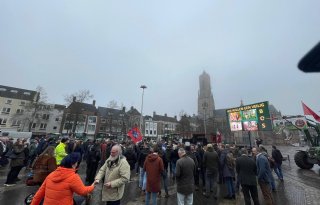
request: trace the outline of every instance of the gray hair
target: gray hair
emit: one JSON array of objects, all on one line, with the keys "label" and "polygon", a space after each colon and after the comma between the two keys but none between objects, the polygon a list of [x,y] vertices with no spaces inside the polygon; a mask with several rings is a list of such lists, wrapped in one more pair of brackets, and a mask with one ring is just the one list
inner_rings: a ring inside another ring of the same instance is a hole
[{"label": "gray hair", "polygon": [[184,148],[179,148],[178,153],[184,155],[182,154],[186,154],[186,152]]},{"label": "gray hair", "polygon": [[118,153],[121,157],[122,153],[122,148],[119,144],[115,144],[117,145],[112,146],[118,149]]}]

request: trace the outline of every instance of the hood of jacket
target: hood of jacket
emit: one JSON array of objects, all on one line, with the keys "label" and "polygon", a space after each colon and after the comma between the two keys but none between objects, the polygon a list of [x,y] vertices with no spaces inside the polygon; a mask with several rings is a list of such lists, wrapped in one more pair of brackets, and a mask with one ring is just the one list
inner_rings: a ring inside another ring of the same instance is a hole
[{"label": "hood of jacket", "polygon": [[156,161],[154,160],[158,159],[159,155],[156,153],[151,153],[153,154],[149,154],[147,157],[147,160],[151,162],[152,161]]},{"label": "hood of jacket", "polygon": [[55,171],[50,174],[50,178],[52,181],[57,183],[63,181],[68,178],[76,174],[75,172],[76,170],[72,168],[70,168],[58,167]]}]

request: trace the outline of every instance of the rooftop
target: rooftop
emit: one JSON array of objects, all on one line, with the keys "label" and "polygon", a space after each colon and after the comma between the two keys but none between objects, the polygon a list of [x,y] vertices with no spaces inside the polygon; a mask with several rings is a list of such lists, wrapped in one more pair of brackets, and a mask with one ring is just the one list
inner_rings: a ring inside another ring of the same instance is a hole
[{"label": "rooftop", "polygon": [[38,100],[39,97],[38,92],[30,90],[23,89],[12,87],[1,85],[0,86],[0,97],[15,99],[25,100],[29,101],[33,101],[36,99]]}]

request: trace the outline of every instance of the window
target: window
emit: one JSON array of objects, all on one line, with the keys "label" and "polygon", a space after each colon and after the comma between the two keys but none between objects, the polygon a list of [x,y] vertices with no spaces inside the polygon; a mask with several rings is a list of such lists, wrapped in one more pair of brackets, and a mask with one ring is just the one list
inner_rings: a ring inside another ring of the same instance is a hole
[{"label": "window", "polygon": [[95,131],[95,125],[88,125],[88,131]]},{"label": "window", "polygon": [[3,108],[2,111],[3,114],[9,114],[11,109],[12,108]]},{"label": "window", "polygon": [[12,104],[12,100],[11,99],[7,99],[6,104]]},{"label": "window", "polygon": [[6,125],[7,119],[5,117],[4,119],[0,119],[0,124],[2,125]]},{"label": "window", "polygon": [[57,126],[55,126],[54,125],[53,130],[56,130],[57,128]]},{"label": "window", "polygon": [[17,112],[15,113],[19,114],[23,114],[24,112],[24,110],[22,109],[17,109]]},{"label": "window", "polygon": [[147,133],[145,134],[148,134],[148,130],[144,131]]},{"label": "window", "polygon": [[150,130],[150,135],[152,135],[152,130]]},{"label": "window", "polygon": [[[87,116],[85,115],[79,115],[78,117],[78,121],[84,123],[86,120]],[[76,118],[76,115],[74,115],[74,118]]]},{"label": "window", "polygon": [[88,123],[96,123],[96,117],[94,116],[89,116],[88,119]]},{"label": "window", "polygon": [[46,129],[47,125],[46,123],[41,123],[40,125],[40,129]]},{"label": "window", "polygon": [[39,118],[39,114],[36,114],[35,117],[37,120]]},{"label": "window", "polygon": [[101,119],[101,123],[106,123],[106,119]]},{"label": "window", "polygon": [[42,119],[47,120],[49,119],[49,114],[43,114],[42,117]]},{"label": "window", "polygon": [[155,136],[157,131],[155,130],[154,130],[154,134]]},{"label": "window", "polygon": [[76,130],[79,132],[84,132],[85,128],[84,124],[79,124],[77,125],[76,126]]},{"label": "window", "polygon": [[64,126],[64,130],[71,130],[73,126],[73,124],[71,123],[65,123]]},{"label": "window", "polygon": [[20,104],[21,106],[25,106],[26,102],[25,101],[21,101]]},{"label": "window", "polygon": [[105,131],[105,127],[101,126],[100,129],[100,131]]},{"label": "window", "polygon": [[36,127],[36,123],[33,123],[32,126],[33,129],[37,128]]},{"label": "window", "polygon": [[12,126],[20,126],[21,122],[20,120],[13,120]]}]

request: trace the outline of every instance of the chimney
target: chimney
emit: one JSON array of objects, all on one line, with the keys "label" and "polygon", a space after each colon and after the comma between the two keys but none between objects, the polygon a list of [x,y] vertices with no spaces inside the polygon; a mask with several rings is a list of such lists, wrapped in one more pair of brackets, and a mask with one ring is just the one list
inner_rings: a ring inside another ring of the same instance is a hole
[{"label": "chimney", "polygon": [[126,107],[124,106],[123,105],[122,111],[125,112],[126,111]]},{"label": "chimney", "polygon": [[93,104],[92,102],[93,106],[95,106],[96,102],[96,100],[93,100]]},{"label": "chimney", "polygon": [[177,119],[177,116],[175,114],[174,118]]},{"label": "chimney", "polygon": [[73,102],[76,102],[76,97],[74,95],[73,100]]},{"label": "chimney", "polygon": [[156,113],[154,110],[153,114],[153,118],[156,114]]},{"label": "chimney", "polygon": [[164,116],[167,117],[167,113],[166,112]]},{"label": "chimney", "polygon": [[133,110],[133,106],[132,105],[130,109]]}]

